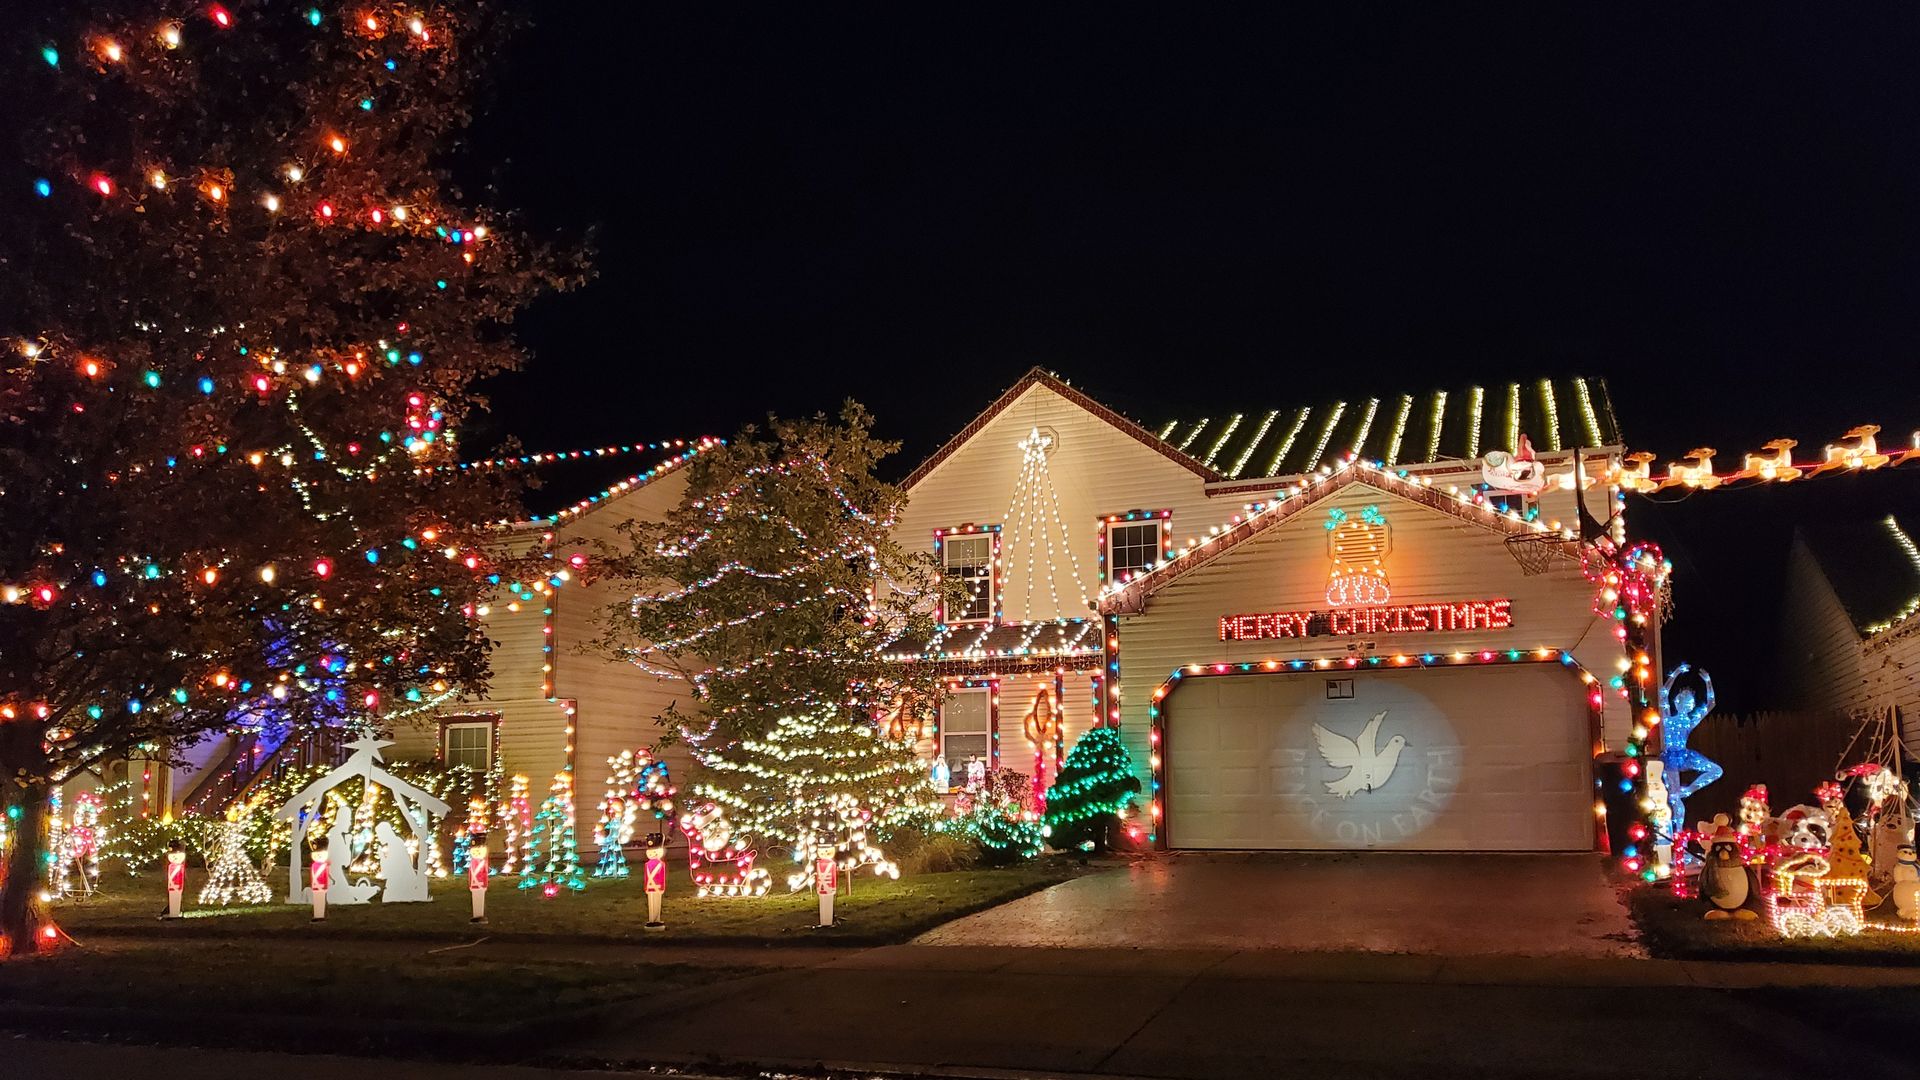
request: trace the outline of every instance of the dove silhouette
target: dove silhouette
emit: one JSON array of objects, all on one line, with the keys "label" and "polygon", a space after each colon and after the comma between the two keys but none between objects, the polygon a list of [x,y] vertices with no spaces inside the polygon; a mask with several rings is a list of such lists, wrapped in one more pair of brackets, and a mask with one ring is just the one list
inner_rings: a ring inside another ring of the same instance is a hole
[{"label": "dove silhouette", "polygon": [[1319,750],[1329,766],[1349,770],[1343,777],[1324,783],[1328,792],[1340,798],[1348,798],[1363,790],[1370,792],[1386,783],[1395,770],[1400,754],[1407,744],[1403,736],[1393,735],[1382,749],[1376,749],[1378,732],[1387,714],[1384,710],[1372,718],[1355,739],[1350,739],[1314,723],[1312,730]]}]

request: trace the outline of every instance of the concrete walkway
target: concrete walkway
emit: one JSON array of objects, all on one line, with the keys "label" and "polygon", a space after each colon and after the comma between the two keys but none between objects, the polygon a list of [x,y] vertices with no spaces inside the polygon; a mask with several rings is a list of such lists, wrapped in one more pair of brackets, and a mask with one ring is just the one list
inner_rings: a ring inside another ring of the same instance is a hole
[{"label": "concrete walkway", "polygon": [[1631,925],[1596,855],[1242,854],[1180,854],[1138,863],[1123,871],[1084,877],[935,929],[915,943],[948,946],[1005,945],[1059,948],[1247,949],[1403,953],[1455,956],[1641,957]]}]

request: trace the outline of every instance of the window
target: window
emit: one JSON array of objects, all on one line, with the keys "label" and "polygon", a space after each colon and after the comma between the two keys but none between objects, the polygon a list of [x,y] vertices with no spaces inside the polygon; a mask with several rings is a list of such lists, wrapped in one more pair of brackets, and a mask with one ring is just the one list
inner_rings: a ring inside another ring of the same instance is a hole
[{"label": "window", "polygon": [[942,547],[946,575],[963,583],[966,589],[965,597],[958,607],[947,612],[947,622],[990,620],[994,612],[994,592],[992,551],[994,538],[991,534],[950,536],[945,538]]},{"label": "window", "polygon": [[965,784],[968,762],[981,759],[991,768],[991,690],[982,688],[956,690],[941,707],[940,719],[941,753],[950,771],[952,787],[959,787]]},{"label": "window", "polygon": [[490,720],[448,722],[444,725],[442,739],[442,761],[447,766],[465,765],[484,773],[490,769],[492,762],[494,722]]},{"label": "window", "polygon": [[1107,524],[1107,575],[1110,582],[1123,582],[1137,575],[1150,566],[1158,564],[1162,557],[1161,546],[1162,524],[1157,520],[1139,522],[1111,522]]}]

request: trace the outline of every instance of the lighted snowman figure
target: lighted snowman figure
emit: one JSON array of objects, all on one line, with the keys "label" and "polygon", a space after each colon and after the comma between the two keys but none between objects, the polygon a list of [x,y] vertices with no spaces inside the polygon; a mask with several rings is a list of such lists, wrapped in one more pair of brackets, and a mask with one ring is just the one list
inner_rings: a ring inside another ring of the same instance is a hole
[{"label": "lighted snowman figure", "polygon": [[1326,595],[1328,603],[1336,607],[1386,604],[1391,597],[1383,560],[1390,551],[1390,535],[1383,515],[1378,506],[1370,505],[1361,510],[1358,519],[1351,518],[1344,509],[1336,508],[1330,511],[1326,527],[1329,533],[1329,555],[1332,563]]},{"label": "lighted snowman figure", "polygon": [[1903,920],[1911,922],[1920,922],[1920,859],[1916,859],[1916,850],[1911,834],[1905,842],[1899,845],[1892,875],[1892,896],[1898,916]]}]

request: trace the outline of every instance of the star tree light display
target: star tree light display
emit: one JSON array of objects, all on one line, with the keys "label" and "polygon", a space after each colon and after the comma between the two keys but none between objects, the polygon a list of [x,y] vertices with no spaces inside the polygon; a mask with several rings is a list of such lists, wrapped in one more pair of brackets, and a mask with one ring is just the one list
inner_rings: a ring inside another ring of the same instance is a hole
[{"label": "star tree light display", "polygon": [[527,246],[490,211],[453,200],[438,161],[468,119],[475,72],[496,21],[483,4],[425,9],[377,1],[347,9],[238,2],[226,7],[106,0],[44,8],[17,21],[2,70],[10,98],[0,169],[0,520],[0,802],[18,822],[0,893],[0,947],[27,949],[58,939],[32,901],[45,853],[47,797],[67,775],[146,744],[174,747],[241,722],[302,725],[337,710],[376,714],[485,686],[487,647],[472,618],[497,573],[462,523],[496,520],[511,512],[500,474],[429,467],[452,459],[453,432],[472,406],[471,382],[520,363],[519,349],[497,329],[540,292],[576,278],[572,257]]},{"label": "star tree light display", "polygon": [[904,493],[872,476],[875,463],[896,447],[873,440],[866,411],[850,403],[839,420],[775,421],[765,433],[753,429],[689,462],[687,497],[663,522],[626,525],[624,541],[595,559],[595,574],[632,584],[631,598],[606,610],[598,647],[610,655],[688,685],[699,711],[672,709],[662,718],[685,738],[705,776],[693,792],[722,812],[735,832],[800,850],[814,820],[850,796],[877,830],[931,807],[934,793],[909,741],[888,739],[873,717],[923,714],[939,699],[939,675],[931,668],[890,664],[883,653],[892,643],[931,637],[937,580],[930,554],[905,552],[890,535]]}]

